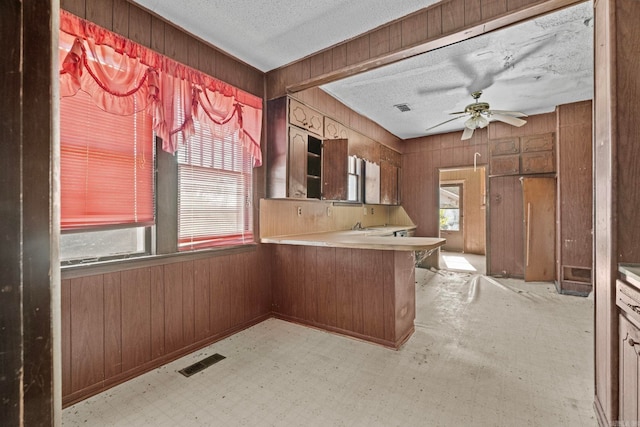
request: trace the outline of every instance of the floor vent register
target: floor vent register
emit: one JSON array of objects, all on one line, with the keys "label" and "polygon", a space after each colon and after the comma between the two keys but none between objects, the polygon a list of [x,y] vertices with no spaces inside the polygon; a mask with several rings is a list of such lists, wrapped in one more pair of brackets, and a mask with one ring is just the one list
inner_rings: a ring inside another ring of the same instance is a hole
[{"label": "floor vent register", "polygon": [[222,360],[226,357],[216,353],[181,370],[178,372],[187,377],[193,375]]}]

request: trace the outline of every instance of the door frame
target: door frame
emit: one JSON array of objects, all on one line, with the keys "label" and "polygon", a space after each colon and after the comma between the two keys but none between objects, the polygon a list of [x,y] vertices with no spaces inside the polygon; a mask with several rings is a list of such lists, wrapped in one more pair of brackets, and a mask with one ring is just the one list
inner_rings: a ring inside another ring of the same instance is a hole
[{"label": "door frame", "polygon": [[[437,217],[439,222],[440,197],[439,192],[441,183],[455,183],[457,182],[464,183],[465,179],[443,179],[443,172],[456,171],[477,172],[481,172],[481,192],[483,187],[483,193],[477,196],[481,198],[480,209],[484,210],[484,222],[483,226],[484,236],[483,247],[485,259],[485,271],[488,271],[488,226],[489,214],[488,193],[489,189],[488,168],[486,164],[479,164],[474,167],[474,165],[448,167],[441,167],[437,168],[438,173],[437,188],[434,190],[437,191],[437,205],[438,213]],[[468,217],[466,221],[465,218],[469,214],[463,213],[464,228],[467,229],[463,238],[463,251],[467,253],[467,248],[466,241],[469,237],[468,232]],[[476,196],[469,194],[469,188],[468,183],[465,183],[463,197],[467,198]],[[438,236],[440,236],[440,228],[439,223],[436,225],[438,232]],[[463,202],[465,206],[465,210],[469,208],[469,203]]]}]

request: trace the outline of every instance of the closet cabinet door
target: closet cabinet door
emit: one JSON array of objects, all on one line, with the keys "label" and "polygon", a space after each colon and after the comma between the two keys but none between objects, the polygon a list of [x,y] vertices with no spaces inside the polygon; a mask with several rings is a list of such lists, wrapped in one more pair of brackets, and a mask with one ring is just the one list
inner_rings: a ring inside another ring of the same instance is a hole
[{"label": "closet cabinet door", "polygon": [[555,178],[522,178],[524,222],[524,229],[525,281],[551,281],[555,279],[555,203],[556,183]]},{"label": "closet cabinet door", "polygon": [[399,168],[386,161],[382,161],[380,165],[380,203],[384,205],[396,205],[399,203],[398,190],[398,180]]},{"label": "closet cabinet door", "polygon": [[322,173],[322,180],[323,184],[322,193],[322,198],[328,200],[348,200],[348,139],[334,139],[332,140],[325,140],[323,144],[322,155],[323,166]]},{"label": "closet cabinet door", "polygon": [[307,133],[294,127],[289,127],[288,165],[288,175],[287,179],[288,193],[288,197],[293,198],[307,198]]},{"label": "closet cabinet door", "polygon": [[620,375],[619,382],[620,394],[619,411],[620,425],[626,425],[625,422],[636,423],[639,418],[639,402],[640,398],[638,378],[639,374],[640,332],[624,315],[619,315],[619,369]]}]

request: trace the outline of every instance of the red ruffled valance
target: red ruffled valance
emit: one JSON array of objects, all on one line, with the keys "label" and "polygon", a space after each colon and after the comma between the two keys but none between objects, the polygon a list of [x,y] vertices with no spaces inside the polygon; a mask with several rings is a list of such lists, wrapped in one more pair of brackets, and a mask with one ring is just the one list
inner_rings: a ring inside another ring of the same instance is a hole
[{"label": "red ruffled valance", "polygon": [[[60,79],[62,96],[73,96],[79,89],[89,93],[96,104],[105,111],[121,115],[129,115],[146,109],[153,118],[154,131],[163,139],[163,150],[173,153],[177,150],[177,133],[181,132],[186,139],[193,134],[193,114],[203,123],[232,126],[244,148],[253,156],[255,167],[262,165],[260,145],[262,118],[262,99],[175,61],[99,26],[62,10],[60,24]],[[175,123],[176,117],[184,117],[183,122]],[[210,126],[216,136],[215,126]],[[181,110],[177,115],[176,108]]]}]

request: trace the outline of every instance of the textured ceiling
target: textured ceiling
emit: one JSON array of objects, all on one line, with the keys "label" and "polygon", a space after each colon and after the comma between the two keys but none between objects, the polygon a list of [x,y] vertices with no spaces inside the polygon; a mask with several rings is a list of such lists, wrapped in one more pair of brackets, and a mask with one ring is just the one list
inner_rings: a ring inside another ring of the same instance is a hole
[{"label": "textured ceiling", "polygon": [[[464,118],[426,132],[428,128],[451,118],[449,112],[460,111],[472,101],[471,91],[483,90],[481,101],[489,102],[492,108],[534,114],[551,111],[559,105],[593,98],[593,39],[592,2],[586,2],[540,18],[452,45],[384,67],[322,86],[325,91],[402,139],[463,129]],[[131,0],[143,7],[171,21],[180,27],[262,71],[268,71],[299,59],[435,3],[431,0],[323,0],[309,5],[293,0],[259,2],[248,0]],[[411,110],[403,113],[395,108],[395,104],[408,104]]]},{"label": "textured ceiling", "polygon": [[[553,111],[557,105],[593,98],[593,46],[592,7],[590,3],[584,3],[540,18],[452,45],[381,68],[323,86],[323,89],[356,111],[372,119],[395,135],[403,139],[461,129],[465,126],[462,118],[426,132],[426,129],[453,117],[448,113],[463,111],[465,106],[473,102],[470,93],[482,89],[481,101],[489,102],[492,109],[518,111],[529,115]],[[393,105],[407,103],[411,111],[401,112]]]}]

